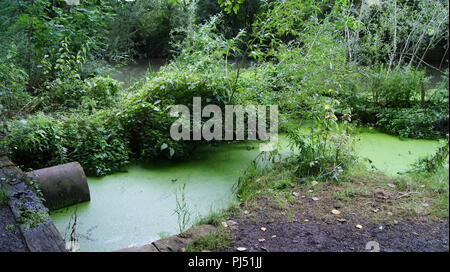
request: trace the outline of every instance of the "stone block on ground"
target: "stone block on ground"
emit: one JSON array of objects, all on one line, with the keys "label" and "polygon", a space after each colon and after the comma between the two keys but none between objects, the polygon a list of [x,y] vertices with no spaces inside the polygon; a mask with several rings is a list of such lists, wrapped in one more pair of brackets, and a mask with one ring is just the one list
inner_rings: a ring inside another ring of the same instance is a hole
[{"label": "stone block on ground", "polygon": [[148,245],[132,247],[121,249],[114,252],[159,252],[157,248],[152,244],[146,244]]},{"label": "stone block on ground", "polygon": [[200,238],[210,234],[217,228],[212,225],[200,225],[192,228],[180,234],[161,239],[149,244],[143,246],[126,248],[115,251],[117,252],[175,252],[184,251],[189,244]]}]

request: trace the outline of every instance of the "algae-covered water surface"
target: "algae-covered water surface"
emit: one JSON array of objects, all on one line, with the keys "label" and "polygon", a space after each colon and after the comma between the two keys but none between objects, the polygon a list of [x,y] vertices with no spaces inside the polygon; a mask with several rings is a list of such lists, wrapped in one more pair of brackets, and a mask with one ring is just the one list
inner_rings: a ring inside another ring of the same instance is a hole
[{"label": "algae-covered water surface", "polygon": [[[89,178],[91,201],[68,208],[52,212],[53,221],[66,239],[70,238],[70,232],[74,229],[81,251],[110,251],[132,246],[142,245],[156,240],[166,235],[179,233],[178,217],[175,213],[177,198],[181,199],[183,184],[185,184],[184,194],[192,223],[201,217],[228,207],[234,199],[233,186],[243,172],[260,152],[256,144],[243,143],[233,144],[208,145],[200,148],[186,162],[157,162],[131,166],[126,173],[119,173],[100,178]],[[438,141],[404,139],[369,130],[353,136],[359,139],[356,143],[356,150],[360,157],[368,157],[376,168],[390,175],[394,175],[400,171],[405,171],[418,157],[430,154],[437,148]],[[286,137],[280,137],[283,153],[287,152]],[[69,228],[70,222],[76,213],[76,223],[74,228]]]},{"label": "algae-covered water surface", "polygon": [[216,146],[209,145],[198,149],[187,162],[162,162],[131,166],[126,173],[119,173],[100,178],[88,178],[92,201],[52,212],[51,216],[55,224],[66,239],[70,236],[69,222],[75,211],[77,216],[75,229],[81,251],[111,251],[131,246],[142,245],[156,240],[166,235],[179,233],[178,218],[174,211],[176,207],[176,196],[181,199],[183,184],[186,184],[184,191],[185,198],[190,211],[191,223],[200,217],[208,215],[211,211],[215,211],[228,207],[234,198],[233,185],[245,169],[259,152],[257,146],[251,147],[248,143],[224,144]]},{"label": "algae-covered water surface", "polygon": [[439,145],[439,141],[435,140],[410,139],[406,139],[378,132],[379,131],[366,129],[355,135],[356,141],[355,146],[356,152],[360,157],[369,159],[372,166],[388,175],[393,176],[410,169],[412,164],[417,161],[418,158],[434,153]]}]

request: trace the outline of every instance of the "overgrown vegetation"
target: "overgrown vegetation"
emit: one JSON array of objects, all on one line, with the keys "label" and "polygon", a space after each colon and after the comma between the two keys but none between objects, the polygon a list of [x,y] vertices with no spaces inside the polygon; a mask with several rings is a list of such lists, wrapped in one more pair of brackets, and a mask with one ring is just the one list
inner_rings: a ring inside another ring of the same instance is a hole
[{"label": "overgrown vegetation", "polygon": [[[285,168],[275,171],[250,168],[240,182],[237,192],[240,201],[247,201],[262,192],[282,192],[278,198],[290,199],[283,190],[314,181],[347,181],[357,164],[350,132],[354,124],[374,126],[390,134],[415,138],[442,138],[448,135],[449,112],[448,99],[448,2],[439,0],[319,1],[310,0],[276,1],[233,0],[205,1],[150,0],[132,1],[101,1],[85,0],[73,7],[62,0],[5,0],[0,5],[0,130],[1,146],[15,162],[29,170],[71,161],[79,161],[89,175],[103,175],[122,170],[133,160],[186,159],[201,141],[175,141],[169,137],[169,129],[175,118],[169,114],[169,105],[182,104],[192,106],[192,97],[202,97],[202,102],[223,107],[228,104],[274,104],[279,106],[281,119],[288,122],[280,128],[288,135],[292,151],[290,156],[278,163]],[[405,183],[428,181],[443,204],[449,192],[443,189],[449,178],[441,173],[448,163],[448,141],[435,154],[418,162],[415,176]],[[106,67],[148,57],[165,57],[171,60],[156,73],[151,72],[127,89],[110,77]],[[346,198],[359,193],[351,189],[338,193],[338,198]],[[439,75],[430,77],[429,70]]]},{"label": "overgrown vegetation", "polygon": [[[193,97],[201,97],[203,104],[277,105],[280,110],[280,130],[287,135],[291,153],[284,157],[277,153],[265,153],[257,157],[267,159],[263,167],[257,162],[250,166],[236,185],[237,199],[246,206],[256,205],[259,198],[269,197],[282,209],[295,205],[297,198],[325,197],[354,209],[378,219],[390,218],[389,213],[399,216],[430,215],[436,217],[448,216],[449,91],[448,78],[448,0],[364,0],[360,1],[272,0],[147,0],[133,1],[81,0],[80,5],[72,6],[62,0],[2,0],[0,4],[0,149],[25,170],[35,169],[72,161],[80,162],[87,174],[99,176],[123,170],[134,160],[187,159],[201,141],[174,141],[168,132],[175,118],[169,114],[171,105],[181,104],[191,107]],[[394,178],[361,166],[354,151],[351,131],[355,125],[372,126],[390,134],[408,138],[445,139],[436,152],[418,160],[409,172]],[[126,89],[109,75],[112,67],[151,57],[165,58],[170,61],[156,73],[150,72]],[[210,216],[200,222],[218,225],[218,231],[191,244],[186,251],[221,250],[229,246],[230,238],[221,223],[234,214],[234,209]],[[175,212],[181,232],[191,224],[184,192],[180,189]],[[46,214],[34,210],[19,219],[27,229],[47,220]],[[380,200],[378,211],[362,203],[361,199],[373,201],[380,186],[395,205]],[[0,206],[4,198],[0,190]]]},{"label": "overgrown vegetation", "polygon": [[[387,132],[405,137],[438,138],[448,133],[448,71],[442,74],[442,81],[430,89],[424,69],[428,52],[440,47],[448,38],[446,30],[448,13],[442,11],[447,4],[440,1],[363,1],[359,3],[344,1],[327,2],[304,1],[219,1],[209,5],[211,14],[205,14],[205,1],[170,1],[158,0],[136,1],[84,1],[78,6],[70,6],[64,1],[11,1],[1,14],[5,31],[1,31],[3,56],[0,62],[2,84],[0,94],[2,118],[7,135],[2,144],[14,161],[28,168],[36,168],[74,160],[80,161],[90,174],[102,175],[123,169],[131,159],[151,160],[156,158],[183,159],[193,150],[196,144],[171,140],[167,131],[174,119],[169,114],[168,105],[177,104],[191,105],[193,96],[201,96],[204,102],[218,104],[277,104],[283,115],[304,124],[287,131],[296,155],[291,160],[298,176],[337,180],[351,165],[354,158],[348,132],[350,124],[357,122],[378,127]],[[174,59],[157,74],[150,73],[126,91],[101,68],[104,60],[123,62],[134,58],[170,54]],[[238,64],[249,57],[256,60],[245,69]],[[441,70],[448,58],[445,51],[436,70]],[[223,8],[223,15],[214,16]]]}]

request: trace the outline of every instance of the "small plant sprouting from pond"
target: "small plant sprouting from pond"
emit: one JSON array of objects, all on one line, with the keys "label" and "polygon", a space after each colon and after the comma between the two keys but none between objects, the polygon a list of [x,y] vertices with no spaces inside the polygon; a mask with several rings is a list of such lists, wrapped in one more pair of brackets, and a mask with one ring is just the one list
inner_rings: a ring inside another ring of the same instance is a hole
[{"label": "small plant sprouting from pond", "polygon": [[291,148],[294,153],[291,157],[291,161],[296,168],[296,174],[300,177],[315,177],[320,179],[337,181],[341,179],[342,174],[350,167],[355,160],[352,150],[351,141],[347,131],[340,128],[336,124],[322,124],[315,127],[311,128],[309,133],[303,132],[300,128],[289,133],[289,138],[291,141]]},{"label": "small plant sprouting from pond", "polygon": [[277,148],[271,151],[264,151],[259,154],[254,160],[253,162],[255,166],[256,167],[260,169],[271,169],[273,168],[275,163],[279,162],[282,160],[282,156],[279,151],[279,147],[277,147]]},{"label": "small plant sprouting from pond", "polygon": [[178,219],[178,228],[180,233],[186,231],[189,226],[191,222],[191,213],[188,206],[186,199],[186,184],[184,184],[176,189],[176,207],[174,211],[174,214],[176,214]]}]

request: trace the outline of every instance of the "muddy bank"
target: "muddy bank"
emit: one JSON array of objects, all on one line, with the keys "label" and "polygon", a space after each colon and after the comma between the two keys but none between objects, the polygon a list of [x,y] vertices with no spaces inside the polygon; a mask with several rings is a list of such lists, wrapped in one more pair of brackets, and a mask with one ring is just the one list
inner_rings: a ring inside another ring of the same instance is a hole
[{"label": "muddy bank", "polygon": [[240,247],[244,247],[248,251],[288,252],[361,252],[373,250],[373,243],[382,252],[442,252],[449,251],[449,216],[441,217],[431,215],[428,210],[410,210],[409,205],[423,199],[419,198],[395,197],[399,192],[396,188],[384,189],[385,195],[379,196],[380,188],[384,186],[381,180],[371,187],[375,181],[371,180],[359,186],[366,189],[367,193],[343,200],[337,200],[334,194],[347,186],[340,184],[327,184],[319,188],[310,187],[306,188],[301,187],[292,189],[293,199],[281,205],[276,198],[264,195],[248,204],[242,206],[240,213],[231,220],[226,229],[232,238],[232,242],[227,251],[235,251]]},{"label": "muddy bank", "polygon": [[[393,225],[367,223],[360,220],[365,227],[358,229],[352,224],[346,223],[340,224],[325,222],[319,218],[301,219],[295,219],[289,222],[282,220],[256,222],[245,218],[235,219],[237,226],[229,231],[234,239],[228,251],[235,251],[237,247],[243,247],[252,252],[361,252],[375,250],[370,245],[376,242],[381,252],[449,252],[449,219],[431,222],[424,222],[406,221]],[[262,232],[261,227],[262,225],[266,230]]]}]

